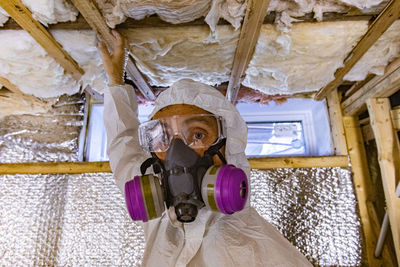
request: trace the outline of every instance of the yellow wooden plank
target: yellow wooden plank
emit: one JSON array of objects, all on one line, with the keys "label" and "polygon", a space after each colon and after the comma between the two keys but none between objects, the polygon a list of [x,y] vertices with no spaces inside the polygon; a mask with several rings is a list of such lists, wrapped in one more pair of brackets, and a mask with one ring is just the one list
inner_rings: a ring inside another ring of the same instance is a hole
[{"label": "yellow wooden plank", "polygon": [[0,163],[0,174],[71,174],[88,173],[111,172],[111,170],[108,162],[39,162],[35,163]]},{"label": "yellow wooden plank", "polygon": [[374,191],[371,187],[372,184],[368,168],[368,164],[366,158],[366,154],[363,140],[359,124],[357,117],[350,116],[348,117],[343,117],[343,122],[344,126],[348,152],[350,157],[351,164],[354,175],[353,179],[355,187],[361,219],[366,247],[366,253],[369,266],[381,266],[382,261],[374,257],[375,248],[377,243],[377,236],[375,236],[373,225],[373,221],[370,217],[368,211],[367,202],[375,200],[375,196]]},{"label": "yellow wooden plank", "polygon": [[342,118],[342,114],[339,97],[337,89],[330,91],[327,100],[329,114],[332,138],[335,154],[336,155],[347,155],[347,148],[344,131],[343,123]]},{"label": "yellow wooden plank", "polygon": [[12,92],[16,94],[22,95],[23,94],[17,86],[12,83],[7,79],[5,78],[0,76],[0,84],[2,85]]},{"label": "yellow wooden plank", "polygon": [[249,159],[250,167],[254,169],[263,169],[286,168],[301,168],[324,167],[348,167],[349,165],[348,156],[329,156],[323,157],[274,157],[252,158]]},{"label": "yellow wooden plank", "polygon": [[362,57],[369,49],[400,15],[400,0],[391,0],[384,9],[374,21],[370,26],[367,32],[358,43],[346,58],[344,61],[344,67],[338,69],[335,73],[335,79],[326,86],[318,91],[315,97],[316,100],[321,100],[326,97],[328,93],[339,86],[343,82],[343,78]]},{"label": "yellow wooden plank", "polygon": [[[0,76],[0,84],[2,85],[14,94],[18,96],[19,98],[23,100],[24,105],[29,105],[33,108],[34,107],[40,110],[40,108],[44,110],[46,110],[46,108],[50,107],[51,103],[47,101],[39,99],[39,98],[32,95],[29,95],[22,92],[16,85],[12,83],[7,79],[3,77]],[[17,108],[19,107],[15,107],[13,108]]]},{"label": "yellow wooden plank", "polygon": [[[374,205],[371,201],[367,201],[367,207],[369,216],[373,230],[374,234],[374,236],[377,241],[380,233],[382,221],[379,221]],[[383,247],[382,255],[381,255],[384,267],[397,267],[397,264],[395,263],[395,259],[394,254],[392,259],[392,255],[391,250],[387,242],[386,242]]]},{"label": "yellow wooden plank", "polygon": [[[86,20],[91,27],[100,37],[106,43],[108,47],[112,49],[113,47],[115,37],[112,34],[110,29],[107,25],[102,15],[93,0],[71,0],[72,2]],[[153,90],[149,85],[135,65],[133,58],[129,56],[127,63],[126,69],[127,73],[137,87],[146,98],[150,100],[154,100],[155,96]]]},{"label": "yellow wooden plank", "polygon": [[257,43],[265,15],[266,16],[268,7],[270,0],[249,0],[247,3],[247,7],[243,25],[242,25],[238,43],[235,53],[231,74],[226,95],[229,101],[235,102],[243,76],[253,54]]},{"label": "yellow wooden plank", "polygon": [[391,115],[393,126],[396,131],[400,131],[400,109],[394,109],[391,111]]},{"label": "yellow wooden plank", "polygon": [[360,88],[352,95],[344,101],[343,101],[342,105],[343,113],[346,115],[351,116],[359,114],[367,109],[365,103],[369,98],[380,97],[388,97],[397,92],[400,86],[400,57],[389,64],[385,69],[385,74],[378,76],[376,76],[369,81]]},{"label": "yellow wooden plank", "polygon": [[65,71],[72,75],[78,81],[84,73],[84,72],[74,60],[62,47],[44,27],[37,21],[33,19],[32,14],[23,4],[20,0],[0,0],[0,6],[25,30],[45,49],[48,54],[52,57],[63,67]]},{"label": "yellow wooden plank", "polygon": [[[0,164],[0,174],[38,174],[61,173],[67,173],[71,174],[84,173],[111,172],[111,170],[108,162],[39,162],[35,163],[4,163]],[[300,168],[323,167],[347,167],[349,164],[348,160],[346,156],[335,156],[331,157],[300,157],[278,158],[273,158],[269,157],[265,158],[254,158],[248,159],[252,168],[259,169],[284,168]]]},{"label": "yellow wooden plank", "polygon": [[367,101],[367,107],[370,115],[371,125],[374,133],[378,151],[378,158],[381,171],[382,180],[390,223],[397,259],[400,263],[400,198],[396,196],[396,188],[400,178],[400,148],[396,130],[394,130],[391,118],[391,110],[389,98],[373,98],[368,100]]}]

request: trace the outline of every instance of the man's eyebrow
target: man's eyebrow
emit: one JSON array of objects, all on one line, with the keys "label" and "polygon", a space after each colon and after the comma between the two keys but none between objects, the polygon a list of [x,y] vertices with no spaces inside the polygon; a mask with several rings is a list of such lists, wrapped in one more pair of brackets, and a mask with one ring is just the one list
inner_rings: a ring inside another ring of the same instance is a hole
[{"label": "man's eyebrow", "polygon": [[212,127],[214,122],[216,123],[215,118],[208,118],[201,116],[196,116],[198,117],[193,117],[188,119],[183,122],[183,124],[189,124],[197,122],[202,122],[206,124],[208,126]]}]

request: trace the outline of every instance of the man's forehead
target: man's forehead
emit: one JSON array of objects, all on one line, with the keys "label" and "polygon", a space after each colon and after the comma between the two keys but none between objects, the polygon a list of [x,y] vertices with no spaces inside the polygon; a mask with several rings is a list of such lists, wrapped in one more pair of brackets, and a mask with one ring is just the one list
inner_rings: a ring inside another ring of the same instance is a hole
[{"label": "man's forehead", "polygon": [[183,104],[174,104],[176,105],[171,105],[163,108],[157,112],[156,113],[152,119],[156,119],[175,116],[176,115],[180,115],[201,114],[211,114],[211,113],[199,107],[193,105]]}]

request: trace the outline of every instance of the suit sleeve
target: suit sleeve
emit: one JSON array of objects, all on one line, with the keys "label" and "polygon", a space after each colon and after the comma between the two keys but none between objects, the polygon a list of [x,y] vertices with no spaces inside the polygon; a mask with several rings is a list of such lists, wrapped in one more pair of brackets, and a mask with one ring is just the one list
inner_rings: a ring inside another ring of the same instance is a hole
[{"label": "suit sleeve", "polygon": [[135,175],[140,175],[140,166],[143,161],[150,156],[142,150],[139,144],[138,137],[138,129],[139,125],[138,114],[138,106],[134,89],[129,85],[120,85],[107,88],[104,94],[104,120],[107,136],[107,151],[109,158],[112,171],[117,185],[124,195],[124,187],[126,182],[134,178]]}]

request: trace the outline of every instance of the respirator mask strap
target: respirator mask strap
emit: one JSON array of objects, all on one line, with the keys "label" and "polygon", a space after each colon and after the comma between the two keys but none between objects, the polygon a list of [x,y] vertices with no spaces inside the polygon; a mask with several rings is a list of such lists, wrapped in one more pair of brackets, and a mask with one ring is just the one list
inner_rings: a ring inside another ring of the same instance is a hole
[{"label": "respirator mask strap", "polygon": [[210,157],[212,161],[212,158],[215,154],[218,155],[218,156],[223,163],[224,165],[228,163],[227,162],[225,158],[220,151],[220,150],[226,143],[226,138],[224,138],[220,140],[220,141],[213,145],[208,148],[204,153],[204,157]]},{"label": "respirator mask strap", "polygon": [[153,166],[153,170],[155,174],[157,174],[161,172],[161,170],[163,170],[165,171],[163,164],[159,158],[158,158],[154,152],[152,152],[151,155],[152,157],[147,159],[141,164],[140,169],[142,175],[146,175],[145,174],[147,170],[150,166]]}]

